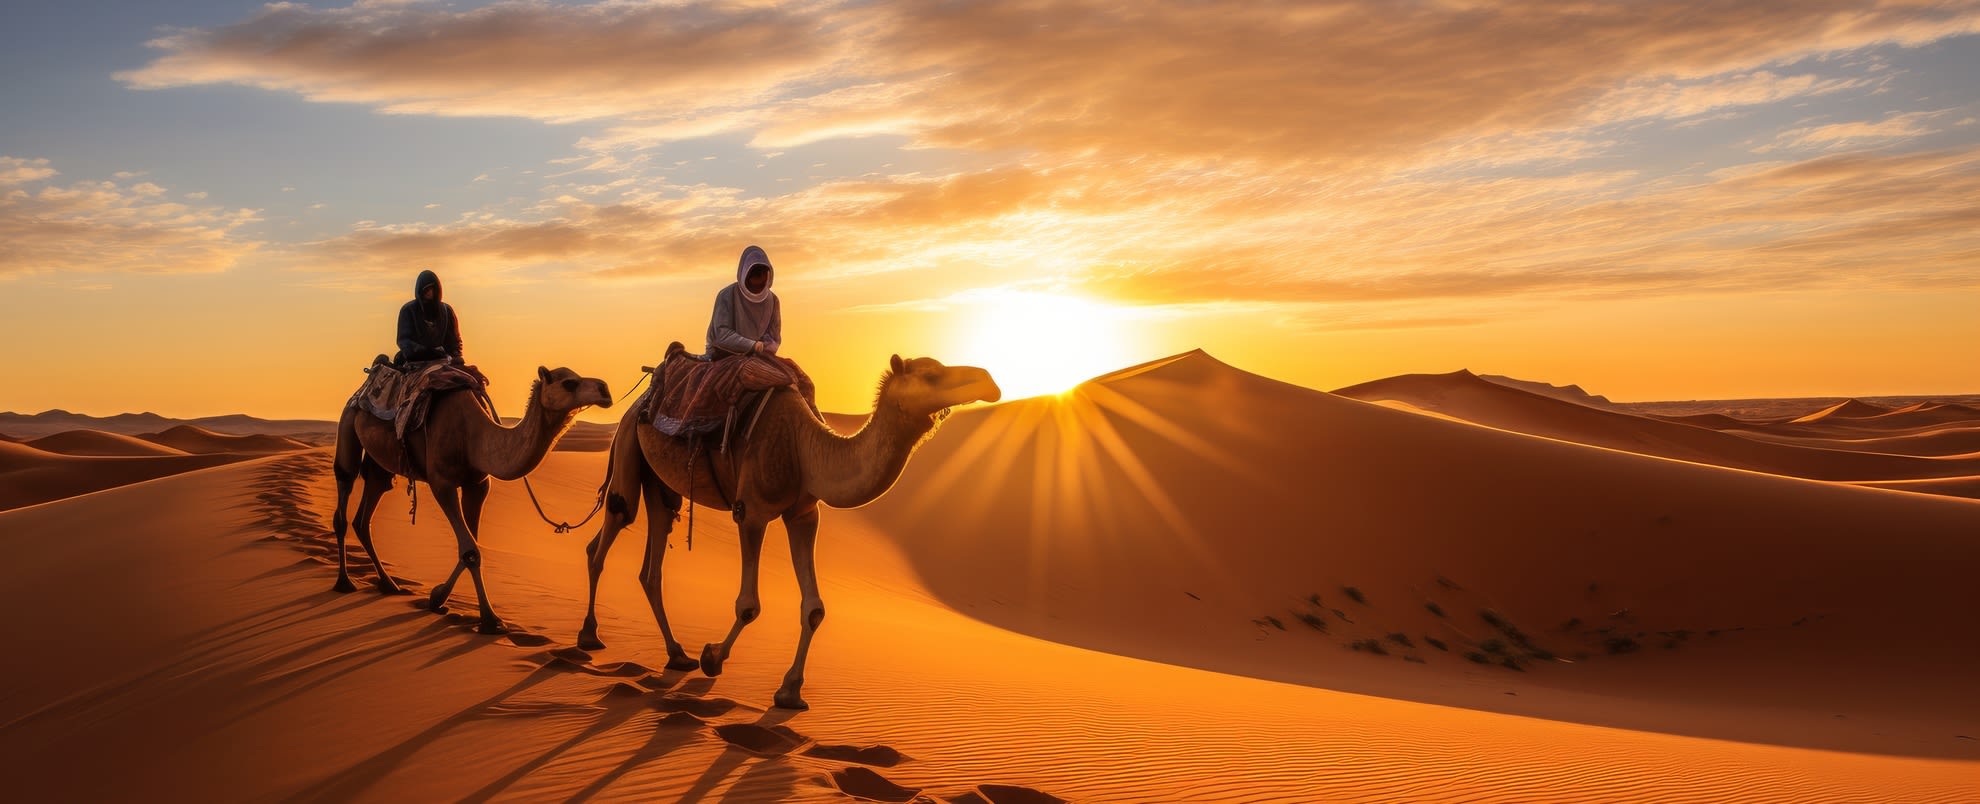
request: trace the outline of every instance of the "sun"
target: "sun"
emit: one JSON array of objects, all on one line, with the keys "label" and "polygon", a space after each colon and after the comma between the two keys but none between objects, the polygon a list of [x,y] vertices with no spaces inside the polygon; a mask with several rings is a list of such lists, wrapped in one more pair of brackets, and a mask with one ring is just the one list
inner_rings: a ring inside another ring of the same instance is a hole
[{"label": "sun", "polygon": [[1130,351],[1128,317],[1120,308],[1080,296],[1000,289],[971,294],[959,323],[957,363],[982,367],[992,374],[1008,399],[1064,393],[1083,381],[1125,366]]}]

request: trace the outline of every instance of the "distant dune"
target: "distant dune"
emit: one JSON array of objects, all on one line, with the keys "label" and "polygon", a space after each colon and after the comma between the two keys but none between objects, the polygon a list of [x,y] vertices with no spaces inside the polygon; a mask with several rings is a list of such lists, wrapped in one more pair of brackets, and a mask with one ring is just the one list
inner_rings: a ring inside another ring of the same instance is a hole
[{"label": "distant dune", "polygon": [[[1649,455],[1804,478],[1845,481],[1911,479],[1965,475],[1980,472],[1980,461],[1880,454],[1760,441],[1678,422],[1589,407],[1486,381],[1468,372],[1434,375],[1405,375],[1339,389],[1335,394],[1365,401],[1391,400],[1499,429]],[[1834,406],[1826,411],[1852,412],[1867,407]],[[1830,415],[1809,421],[1837,421],[1841,417]]]},{"label": "distant dune", "polygon": [[259,454],[282,452],[312,448],[309,444],[287,437],[258,434],[248,435],[235,435],[220,433],[191,425],[179,425],[158,433],[141,434],[139,438],[189,453],[196,454],[230,453]]},{"label": "distant dune", "polygon": [[99,417],[56,409],[34,414],[0,412],[0,432],[22,440],[73,430],[85,429],[127,435],[161,432],[177,425],[187,424],[223,433],[302,436],[312,439],[334,436],[336,422],[332,420],[270,420],[238,414],[182,419],[167,418],[154,413],[130,413]]},{"label": "distant dune", "polygon": [[1484,374],[1477,375],[1480,379],[1537,394],[1575,403],[1597,407],[1609,407],[1612,403],[1605,396],[1589,394],[1578,385],[1558,386],[1543,382],[1525,380],[1499,375]]},{"label": "distant dune", "polygon": [[131,457],[117,456],[69,455],[39,450],[24,444],[0,442],[0,511],[51,501],[241,460],[248,456],[233,454],[192,455],[181,453]]},{"label": "distant dune", "polygon": [[29,446],[49,452],[71,455],[136,457],[143,456],[180,455],[190,454],[185,451],[126,435],[90,430],[76,430],[56,434],[25,442]]},{"label": "distant dune", "polygon": [[1844,401],[1792,420],[1790,424],[1807,424],[1840,419],[1867,419],[1881,416],[1892,412],[1892,410],[1855,399],[1849,399]]}]

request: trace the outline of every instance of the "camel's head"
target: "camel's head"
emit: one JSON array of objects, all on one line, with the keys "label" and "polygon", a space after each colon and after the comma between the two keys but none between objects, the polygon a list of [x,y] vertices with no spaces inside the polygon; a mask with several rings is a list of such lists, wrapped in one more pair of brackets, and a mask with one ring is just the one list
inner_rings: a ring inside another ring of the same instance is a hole
[{"label": "camel's head", "polygon": [[891,369],[883,383],[881,392],[882,404],[892,403],[911,415],[940,416],[950,407],[976,401],[995,402],[1001,398],[1001,391],[987,370],[966,366],[946,366],[933,358],[916,358],[904,360],[895,354],[891,360]]},{"label": "camel's head", "polygon": [[557,412],[569,412],[593,405],[609,408],[613,403],[613,398],[605,382],[599,379],[583,377],[568,368],[560,368],[553,370],[540,366],[538,370],[538,402],[545,410]]}]

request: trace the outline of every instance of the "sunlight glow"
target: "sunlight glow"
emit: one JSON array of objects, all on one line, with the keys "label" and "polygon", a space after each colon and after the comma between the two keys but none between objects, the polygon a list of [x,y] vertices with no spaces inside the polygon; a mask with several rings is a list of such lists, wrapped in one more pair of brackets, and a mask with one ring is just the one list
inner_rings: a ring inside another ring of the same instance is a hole
[{"label": "sunlight glow", "polygon": [[963,303],[965,311],[959,322],[957,363],[989,369],[1009,399],[1064,393],[1083,381],[1129,364],[1129,315],[1121,308],[1078,296],[998,289],[971,294]]}]

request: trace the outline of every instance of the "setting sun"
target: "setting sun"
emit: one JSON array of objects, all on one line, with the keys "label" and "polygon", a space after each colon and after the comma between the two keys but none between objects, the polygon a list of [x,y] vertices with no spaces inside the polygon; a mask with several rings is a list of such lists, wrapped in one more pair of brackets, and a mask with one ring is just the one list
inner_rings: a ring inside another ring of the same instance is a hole
[{"label": "setting sun", "polygon": [[1121,308],[1079,296],[1027,291],[994,290],[970,295],[958,326],[956,363],[984,367],[995,377],[1009,399],[1061,393],[1090,378],[1115,370],[1129,362],[1129,315]]}]

